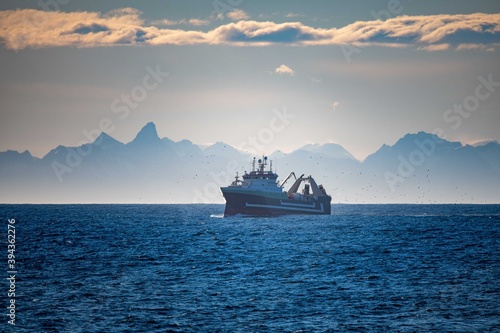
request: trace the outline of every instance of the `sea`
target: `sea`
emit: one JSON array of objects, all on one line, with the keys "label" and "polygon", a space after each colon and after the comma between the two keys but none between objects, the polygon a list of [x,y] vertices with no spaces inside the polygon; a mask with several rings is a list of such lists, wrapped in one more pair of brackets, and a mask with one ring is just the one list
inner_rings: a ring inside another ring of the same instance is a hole
[{"label": "sea", "polygon": [[224,205],[0,205],[3,263],[1,332],[346,332],[500,332],[500,205],[377,205],[333,204],[330,216],[310,216],[304,215],[263,218],[223,217]]}]

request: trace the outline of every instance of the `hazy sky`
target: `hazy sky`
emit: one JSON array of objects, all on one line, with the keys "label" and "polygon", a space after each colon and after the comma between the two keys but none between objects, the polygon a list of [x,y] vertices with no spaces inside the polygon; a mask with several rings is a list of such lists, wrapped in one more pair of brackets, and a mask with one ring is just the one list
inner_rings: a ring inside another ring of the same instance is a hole
[{"label": "hazy sky", "polygon": [[43,0],[37,1],[1,1],[0,7],[0,150],[28,150],[40,158],[59,144],[74,146],[90,140],[101,128],[120,141],[128,143],[147,122],[155,122],[160,136],[176,141],[187,139],[199,144],[219,141],[268,154],[277,149],[289,151],[309,143],[339,143],[361,160],[384,144],[392,144],[407,132],[438,131],[448,139],[469,143],[489,139],[500,140],[500,1],[372,1],[260,1],[238,0],[194,1],[109,1]]}]

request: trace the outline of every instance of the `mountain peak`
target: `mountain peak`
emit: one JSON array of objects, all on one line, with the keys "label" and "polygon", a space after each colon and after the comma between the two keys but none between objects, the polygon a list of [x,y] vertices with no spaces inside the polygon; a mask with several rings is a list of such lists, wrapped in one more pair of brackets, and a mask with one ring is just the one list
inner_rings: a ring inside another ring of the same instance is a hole
[{"label": "mountain peak", "polygon": [[93,145],[98,146],[104,149],[106,149],[117,146],[122,146],[123,144],[104,132],[100,132],[102,133],[92,142]]},{"label": "mountain peak", "polygon": [[132,142],[130,142],[131,144],[138,145],[149,145],[153,144],[154,145],[161,144],[162,142],[158,135],[155,124],[152,122],[148,122],[139,132]]},{"label": "mountain peak", "polygon": [[463,145],[459,142],[449,141],[439,137],[435,134],[428,133],[423,131],[416,133],[409,133],[397,141],[393,146],[388,146],[392,149],[415,149],[415,144],[419,142],[421,143],[427,140],[431,140],[433,143],[446,149],[455,149],[460,147]]},{"label": "mountain peak", "polygon": [[333,158],[348,159],[357,160],[347,150],[340,145],[335,143],[328,143],[324,144],[308,144],[298,149],[298,151],[306,151],[312,153],[316,153],[325,155]]},{"label": "mountain peak", "polygon": [[152,122],[148,122],[140,131],[138,134],[145,133],[152,134],[156,134],[154,135],[158,136],[157,134],[156,125]]},{"label": "mountain peak", "polygon": [[14,150],[6,150],[8,151],[0,152],[0,153],[9,158],[14,157],[20,157],[30,159],[34,158],[28,150],[26,150],[23,152],[22,153]]},{"label": "mountain peak", "polygon": [[397,160],[401,156],[406,157],[417,151],[426,153],[427,159],[431,156],[437,157],[455,150],[463,146],[458,142],[449,141],[434,134],[421,131],[417,133],[408,133],[401,138],[393,145],[384,144],[381,148],[374,153],[368,156],[364,161],[364,163],[386,163],[390,160]]},{"label": "mountain peak", "polygon": [[414,141],[415,139],[420,140],[430,139],[436,142],[442,142],[446,141],[439,137],[435,134],[429,133],[424,131],[420,131],[416,133],[408,133],[406,134],[400,139],[397,141],[404,141],[409,140]]},{"label": "mountain peak", "polygon": [[225,143],[221,141],[219,141],[208,147],[204,150],[205,154],[209,156],[224,156],[222,155],[230,156],[234,158],[234,156],[239,156],[243,153],[238,150],[230,145]]}]

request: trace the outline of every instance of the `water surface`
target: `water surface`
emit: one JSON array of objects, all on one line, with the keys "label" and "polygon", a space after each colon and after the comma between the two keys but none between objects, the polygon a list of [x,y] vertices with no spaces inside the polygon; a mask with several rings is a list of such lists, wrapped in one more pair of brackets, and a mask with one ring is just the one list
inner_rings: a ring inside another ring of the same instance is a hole
[{"label": "water surface", "polygon": [[[221,218],[224,205],[0,205],[0,214],[6,230],[7,218],[16,218],[16,306],[16,332],[358,332],[499,332],[500,326],[500,205],[332,205],[332,216],[288,216],[276,218]],[[4,317],[6,332],[15,332]]]}]

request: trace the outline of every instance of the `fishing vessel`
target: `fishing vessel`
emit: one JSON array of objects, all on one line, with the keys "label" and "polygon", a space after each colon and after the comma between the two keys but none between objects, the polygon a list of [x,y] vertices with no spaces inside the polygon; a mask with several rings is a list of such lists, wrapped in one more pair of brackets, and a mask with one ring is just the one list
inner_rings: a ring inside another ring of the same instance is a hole
[{"label": "fishing vessel", "polygon": [[[310,176],[304,178],[304,174],[297,178],[293,171],[288,175],[282,183],[278,182],[278,175],[272,171],[272,162],[269,160],[269,168],[267,171],[268,160],[267,156],[263,156],[263,158],[258,160],[258,167],[255,166],[255,157],[252,164],[252,171],[244,174],[241,179],[237,173],[235,179],[228,187],[220,187],[226,202],[224,216],[230,216],[240,214],[246,216],[266,216],[296,214],[304,214],[331,215],[331,196],[327,194],[325,188],[321,185],[318,186],[314,179]],[[284,191],[284,185],[294,176],[295,181],[288,191]]]}]

